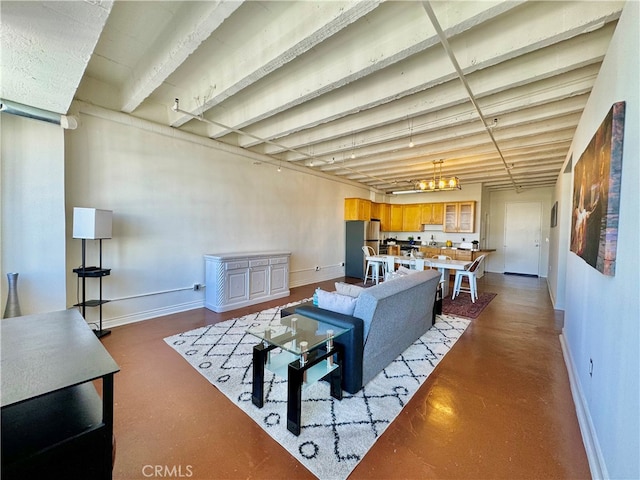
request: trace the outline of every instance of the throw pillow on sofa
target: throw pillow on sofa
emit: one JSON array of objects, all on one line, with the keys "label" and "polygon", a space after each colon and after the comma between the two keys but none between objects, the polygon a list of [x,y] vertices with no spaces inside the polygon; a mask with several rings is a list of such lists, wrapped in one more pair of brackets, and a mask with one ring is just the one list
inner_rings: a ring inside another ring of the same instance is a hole
[{"label": "throw pillow on sofa", "polygon": [[329,292],[319,289],[317,290],[318,298],[318,307],[338,313],[341,313],[347,315],[353,315],[355,308],[357,299],[352,297],[334,292]]},{"label": "throw pillow on sofa", "polygon": [[364,289],[365,288],[359,286],[341,282],[336,282],[335,285],[336,291],[338,294],[345,295],[355,298],[357,298]]}]

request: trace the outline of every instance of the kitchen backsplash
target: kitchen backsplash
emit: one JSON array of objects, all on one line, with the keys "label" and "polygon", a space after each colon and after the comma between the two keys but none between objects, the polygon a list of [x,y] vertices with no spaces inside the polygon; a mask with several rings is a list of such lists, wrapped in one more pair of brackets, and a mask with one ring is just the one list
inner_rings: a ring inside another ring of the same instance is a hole
[{"label": "kitchen backsplash", "polygon": [[411,235],[416,243],[424,241],[428,243],[432,241],[440,243],[443,243],[449,240],[456,244],[463,242],[471,242],[475,240],[479,241],[479,237],[477,233],[467,234],[447,233],[440,231],[424,231],[420,232],[381,232],[381,240],[383,241],[389,238],[393,238],[400,240],[408,241]]}]

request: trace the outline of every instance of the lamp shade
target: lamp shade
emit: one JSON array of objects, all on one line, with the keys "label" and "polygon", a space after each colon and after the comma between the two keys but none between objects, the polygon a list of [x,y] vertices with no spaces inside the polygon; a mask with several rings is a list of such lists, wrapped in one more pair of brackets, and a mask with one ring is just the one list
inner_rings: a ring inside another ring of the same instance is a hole
[{"label": "lamp shade", "polygon": [[105,210],[90,208],[74,207],[73,224],[73,238],[88,239],[103,239],[112,237],[112,216],[113,212],[110,210]]}]

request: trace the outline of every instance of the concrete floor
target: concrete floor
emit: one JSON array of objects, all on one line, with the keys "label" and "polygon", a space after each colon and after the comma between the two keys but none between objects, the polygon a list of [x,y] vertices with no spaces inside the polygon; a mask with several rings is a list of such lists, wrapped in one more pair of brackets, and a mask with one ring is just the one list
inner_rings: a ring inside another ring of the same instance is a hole
[{"label": "concrete floor", "polygon": [[[496,297],[470,326],[397,418],[351,474],[351,479],[587,479],[590,475],[559,341],[562,315],[552,309],[545,279],[488,274],[479,280],[479,290],[497,293]],[[291,289],[291,297],[221,314],[199,309],[115,328],[102,342],[122,368],[115,378],[115,429],[117,448],[113,479],[133,479],[179,477],[195,479],[251,479],[315,478],[298,462],[165,343],[162,338],[205,325],[311,296],[316,285],[332,290],[333,281]]]}]

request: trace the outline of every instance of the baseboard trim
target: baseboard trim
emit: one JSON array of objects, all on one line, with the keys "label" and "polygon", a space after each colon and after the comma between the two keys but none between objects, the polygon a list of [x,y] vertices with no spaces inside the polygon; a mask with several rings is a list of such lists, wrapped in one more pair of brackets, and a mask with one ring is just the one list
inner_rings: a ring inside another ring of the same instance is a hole
[{"label": "baseboard trim", "polygon": [[571,391],[576,411],[578,421],[587,457],[592,477],[595,480],[609,478],[605,462],[600,448],[595,429],[592,422],[587,403],[582,391],[577,375],[574,362],[564,334],[560,334],[559,337],[566,366],[569,378]]},{"label": "baseboard trim", "polygon": [[506,272],[505,270],[504,275],[521,276],[526,277],[539,278],[539,275],[537,274],[532,274],[513,272]]},{"label": "baseboard trim", "polygon": [[139,312],[134,314],[111,318],[103,322],[103,329],[107,329],[151,319],[162,316],[173,314],[204,307],[204,299],[201,300],[168,306],[161,308]]}]

